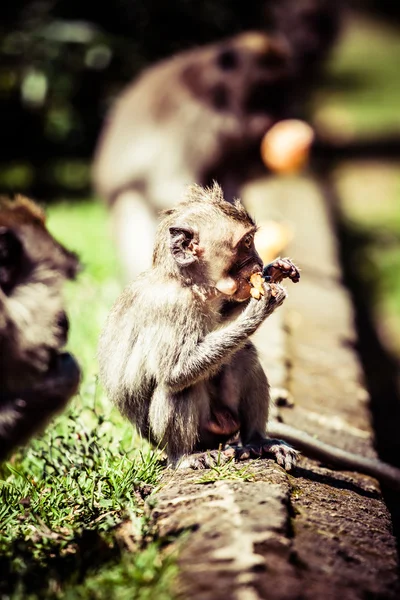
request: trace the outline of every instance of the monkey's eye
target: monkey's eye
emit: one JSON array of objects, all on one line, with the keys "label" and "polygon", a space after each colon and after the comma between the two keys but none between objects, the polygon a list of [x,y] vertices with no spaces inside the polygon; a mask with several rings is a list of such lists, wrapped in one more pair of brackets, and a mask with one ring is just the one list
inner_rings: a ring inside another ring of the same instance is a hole
[{"label": "monkey's eye", "polygon": [[224,49],[217,57],[217,61],[218,65],[222,70],[227,71],[235,70],[239,65],[239,58],[237,53],[232,49]]},{"label": "monkey's eye", "polygon": [[247,248],[245,249],[250,249],[253,243],[254,236],[252,235],[254,234],[248,234],[243,238],[242,243],[243,247]]}]

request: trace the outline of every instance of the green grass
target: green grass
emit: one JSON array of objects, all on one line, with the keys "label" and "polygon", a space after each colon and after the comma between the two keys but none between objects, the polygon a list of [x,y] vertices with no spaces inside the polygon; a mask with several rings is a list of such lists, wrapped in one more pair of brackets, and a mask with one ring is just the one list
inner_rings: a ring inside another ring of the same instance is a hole
[{"label": "green grass", "polygon": [[226,480],[231,481],[242,481],[247,482],[254,481],[255,477],[251,471],[249,466],[239,467],[235,464],[234,459],[227,461],[229,462],[214,465],[204,471],[200,478],[195,482],[199,484],[208,484]]},{"label": "green grass", "polygon": [[132,428],[108,402],[97,382],[96,346],[99,332],[109,309],[120,289],[114,252],[107,231],[105,209],[98,203],[89,200],[76,203],[61,203],[50,207],[48,225],[54,236],[80,255],[84,268],[76,283],[69,284],[66,290],[67,307],[71,322],[71,334],[68,346],[83,367],[83,378],[79,395],[72,400],[67,410],[53,421],[44,434],[35,439],[25,448],[14,453],[9,462],[0,466],[0,597],[16,599],[67,598],[90,599],[117,598],[166,600],[173,597],[171,589],[176,570],[174,558],[161,550],[147,515],[142,497],[156,486],[163,470],[160,454],[136,436]]}]

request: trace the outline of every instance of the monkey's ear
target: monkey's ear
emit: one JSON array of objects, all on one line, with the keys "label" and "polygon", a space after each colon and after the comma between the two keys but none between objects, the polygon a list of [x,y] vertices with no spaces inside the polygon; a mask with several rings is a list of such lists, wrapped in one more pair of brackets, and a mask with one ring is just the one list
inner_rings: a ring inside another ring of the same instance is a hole
[{"label": "monkey's ear", "polygon": [[179,266],[186,267],[194,263],[197,259],[196,255],[197,245],[194,239],[194,232],[191,228],[183,227],[169,227],[170,239],[170,250],[175,260]]}]

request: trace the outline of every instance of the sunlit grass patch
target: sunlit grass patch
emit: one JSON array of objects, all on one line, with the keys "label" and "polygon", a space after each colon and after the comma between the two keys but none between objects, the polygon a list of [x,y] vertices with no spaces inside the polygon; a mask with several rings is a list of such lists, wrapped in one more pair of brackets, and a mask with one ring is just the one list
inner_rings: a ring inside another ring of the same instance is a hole
[{"label": "sunlit grass patch", "polygon": [[[103,429],[103,420],[100,414],[91,428],[86,427],[75,412],[60,418],[55,428],[50,427],[42,437],[33,441],[28,449],[14,456],[13,464],[2,465],[3,479],[0,483],[0,521],[2,525],[0,540],[1,567],[3,593],[18,587],[26,593],[34,592],[39,597],[50,592],[52,587],[59,588],[63,582],[74,581],[85,588],[85,575],[100,568],[106,579],[108,570],[118,573],[120,557],[124,554],[126,546],[135,545],[135,557],[123,559],[122,572],[136,569],[140,551],[147,547],[147,542],[153,540],[151,529],[141,496],[144,488],[147,495],[158,482],[162,471],[161,455],[145,445],[133,448],[125,454],[122,441],[116,438],[109,428]],[[155,565],[153,560],[146,567],[153,574],[149,581],[155,580],[155,574],[163,572],[163,557],[159,556]],[[128,522],[130,527],[129,544],[118,536],[119,528]]]},{"label": "sunlit grass patch", "polygon": [[223,480],[232,481],[242,481],[246,482],[253,481],[255,477],[249,465],[242,466],[238,466],[233,458],[227,461],[226,461],[221,458],[216,464],[205,470],[196,482],[200,484],[208,484]]}]

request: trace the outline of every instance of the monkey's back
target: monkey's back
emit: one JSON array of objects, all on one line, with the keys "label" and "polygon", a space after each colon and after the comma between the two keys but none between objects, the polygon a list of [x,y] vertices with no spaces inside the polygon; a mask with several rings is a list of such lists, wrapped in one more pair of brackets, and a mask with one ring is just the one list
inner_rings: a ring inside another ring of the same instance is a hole
[{"label": "monkey's back", "polygon": [[[160,171],[159,178],[163,182],[174,177],[174,173],[181,175],[189,161],[191,169],[203,161],[199,158],[206,147],[208,155],[213,150],[215,134],[213,130],[215,112],[206,108],[189,90],[181,79],[182,66],[190,58],[185,55],[165,61],[147,70],[123,91],[111,111],[100,138],[95,155],[93,170],[93,179],[97,192],[110,201],[122,188],[139,186],[150,180],[153,170]],[[158,208],[166,208],[170,203],[163,201],[163,194],[152,193],[156,199],[160,196],[160,204]],[[207,128],[199,127],[205,119],[208,123]],[[168,168],[163,176],[163,166],[167,160]],[[188,183],[192,183],[193,175],[188,173]],[[194,159],[188,160],[192,154]]]}]

